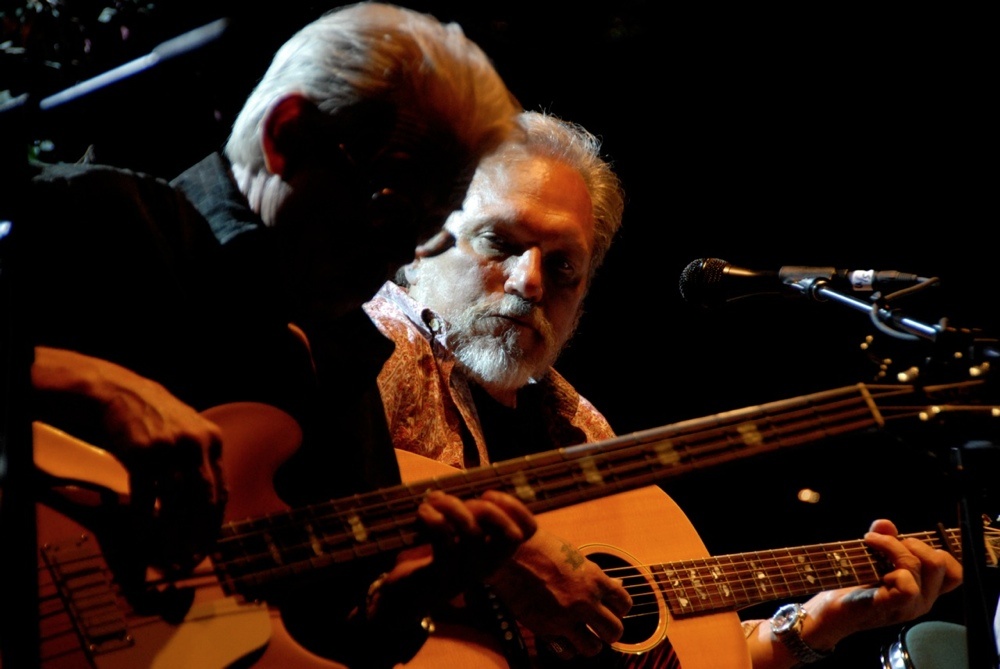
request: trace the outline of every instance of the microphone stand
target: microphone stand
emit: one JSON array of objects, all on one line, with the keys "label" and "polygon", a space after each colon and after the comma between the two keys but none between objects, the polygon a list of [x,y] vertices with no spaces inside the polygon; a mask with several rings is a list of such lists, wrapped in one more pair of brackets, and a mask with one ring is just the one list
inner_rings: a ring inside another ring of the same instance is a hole
[{"label": "microphone stand", "polygon": [[[983,525],[985,515],[980,507],[988,489],[985,481],[976,476],[977,471],[984,480],[987,475],[1000,471],[1000,448],[992,441],[968,440],[961,446],[951,449],[951,472],[957,482],[958,513],[962,539],[964,608],[970,668],[1000,669],[996,636],[993,627],[993,617],[996,606],[997,592],[992,605],[987,601],[984,577],[987,556]],[[927,324],[909,317],[876,301],[866,301],[834,291],[823,278],[809,278],[786,283],[790,288],[809,294],[818,301],[832,301],[867,313],[881,330],[908,339],[924,339],[937,343],[957,344],[969,358],[970,369],[980,372],[985,369],[981,361],[1000,357],[995,338],[972,338],[969,332],[957,330],[941,324]]]},{"label": "microphone stand", "polygon": [[862,300],[836,291],[830,288],[826,280],[822,278],[808,278],[787,283],[790,288],[809,294],[818,301],[833,301],[869,314],[880,322],[903,331],[911,335],[933,341],[937,341],[942,334],[949,330],[941,325],[930,325],[904,316],[897,310],[891,310],[876,303]]},{"label": "microphone stand", "polygon": [[0,313],[6,315],[0,327],[0,497],[0,605],[0,665],[12,669],[33,669],[41,666],[39,619],[37,521],[35,511],[37,476],[34,466],[31,419],[31,366],[34,360],[34,338],[23,311],[30,298],[30,288],[21,280],[20,269],[32,260],[24,242],[32,172],[27,155],[31,136],[42,113],[73,102],[147,70],[163,62],[216,42],[229,27],[230,19],[219,19],[157,45],[149,54],[37,101],[33,94],[22,94],[0,105],[0,165],[10,187],[0,199]]}]

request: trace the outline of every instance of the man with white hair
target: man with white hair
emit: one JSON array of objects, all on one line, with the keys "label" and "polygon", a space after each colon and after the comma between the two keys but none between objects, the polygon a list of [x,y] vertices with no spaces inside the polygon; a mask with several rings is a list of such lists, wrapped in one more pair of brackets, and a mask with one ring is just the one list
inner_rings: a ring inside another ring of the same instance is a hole
[{"label": "man with white hair", "polygon": [[[600,141],[583,128],[543,113],[523,112],[520,117],[525,137],[516,136],[480,163],[461,209],[449,216],[442,231],[418,249],[416,258],[365,307],[372,319],[397,347],[378,378],[395,446],[460,469],[612,437],[614,432],[599,411],[552,367],[577,326],[588,289],[620,225],[624,200],[617,177],[600,155]],[[735,651],[744,656],[738,665],[764,669],[785,669],[827,657],[841,640],[855,632],[907,621],[926,613],[939,595],[960,585],[962,567],[952,555],[912,539],[899,540],[893,523],[881,518],[873,523],[865,540],[894,567],[877,586],[822,591],[803,604],[783,606],[772,620],[744,621],[745,652],[737,629]],[[542,518],[539,529],[487,582],[487,587],[541,642],[535,649],[550,659],[593,658],[596,667],[617,666],[672,668],[685,665],[666,641],[626,661],[603,652],[624,633],[622,619],[632,604],[629,592],[569,543],[548,531]],[[610,350],[619,352],[627,343],[627,329]],[[718,648],[702,649],[709,658]]]},{"label": "man with white hair", "polygon": [[[455,25],[391,4],[364,2],[332,9],[297,32],[281,47],[237,118],[224,152],[214,153],[170,182],[100,164],[41,166],[31,184],[31,214],[22,248],[32,255],[23,275],[26,329],[37,349],[36,387],[61,403],[67,395],[88,395],[88,381],[113,378],[112,402],[96,396],[81,400],[98,410],[123,406],[114,398],[146,379],[160,385],[136,399],[177,398],[186,427],[171,432],[190,445],[190,426],[206,436],[197,448],[123,444],[116,455],[152,487],[136,498],[163,501],[177,531],[196,525],[218,529],[216,510],[227,500],[231,514],[236,488],[256,483],[218,476],[218,434],[183,408],[204,410],[222,403],[252,401],[272,404],[292,415],[303,429],[304,442],[272,475],[281,503],[296,507],[398,483],[391,446],[376,382],[377,371],[392,349],[359,308],[461,201],[477,162],[515,131],[518,105],[484,53]],[[354,571],[330,571],[330,589],[288,587],[277,593],[285,629],[314,652],[350,666],[390,666],[411,656],[427,636],[424,609],[489,572],[534,530],[533,519],[519,500],[491,495],[474,501],[434,495],[426,525],[467,541],[435,543],[435,551],[395,563],[392,556]],[[182,569],[192,566],[184,542],[169,559]],[[343,595],[354,615],[343,625],[335,595]],[[150,513],[164,513],[163,505],[151,505]]]}]

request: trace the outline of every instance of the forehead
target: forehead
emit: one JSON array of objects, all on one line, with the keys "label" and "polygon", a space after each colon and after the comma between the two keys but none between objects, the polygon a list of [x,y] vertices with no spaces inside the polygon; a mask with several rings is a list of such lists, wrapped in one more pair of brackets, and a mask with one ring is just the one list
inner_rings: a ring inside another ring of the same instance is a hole
[{"label": "forehead", "polygon": [[583,179],[577,170],[568,164],[548,156],[523,156],[516,158],[490,158],[476,172],[463,205],[462,215],[448,222],[454,234],[472,234],[484,228],[499,228],[514,236],[536,237],[561,242],[589,255],[594,248],[594,224],[591,198]]}]

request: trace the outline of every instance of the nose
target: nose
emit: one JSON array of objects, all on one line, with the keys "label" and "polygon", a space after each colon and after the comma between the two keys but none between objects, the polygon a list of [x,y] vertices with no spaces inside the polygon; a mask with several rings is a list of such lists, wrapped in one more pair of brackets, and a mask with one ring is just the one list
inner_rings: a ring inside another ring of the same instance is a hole
[{"label": "nose", "polygon": [[533,247],[525,250],[519,255],[507,259],[510,264],[505,285],[505,291],[534,302],[540,300],[543,290],[543,279],[542,256],[540,249]]}]

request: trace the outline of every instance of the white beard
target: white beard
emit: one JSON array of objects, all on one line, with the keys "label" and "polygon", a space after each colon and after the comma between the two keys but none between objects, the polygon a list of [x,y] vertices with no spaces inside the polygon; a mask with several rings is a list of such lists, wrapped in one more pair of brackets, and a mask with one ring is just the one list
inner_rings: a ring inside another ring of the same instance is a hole
[{"label": "white beard", "polygon": [[[515,296],[507,295],[497,303],[486,306],[479,304],[468,307],[452,321],[448,339],[448,343],[459,363],[470,377],[488,390],[505,391],[516,390],[528,384],[531,379],[541,378],[554,363],[566,342],[558,342],[551,325],[537,307]],[[530,320],[535,331],[527,334],[520,326],[501,320],[501,329],[497,332],[497,319],[482,320],[489,315],[502,314]],[[540,333],[542,343],[536,342]]]}]

